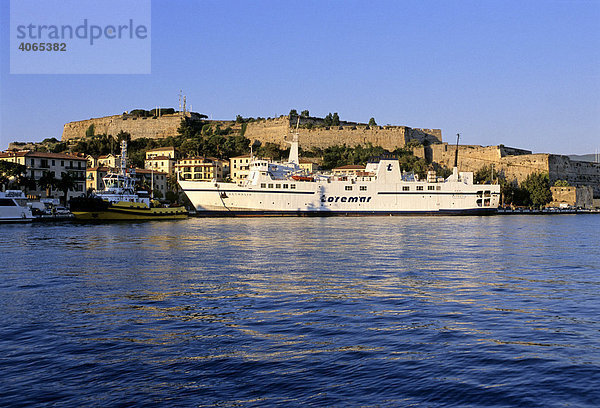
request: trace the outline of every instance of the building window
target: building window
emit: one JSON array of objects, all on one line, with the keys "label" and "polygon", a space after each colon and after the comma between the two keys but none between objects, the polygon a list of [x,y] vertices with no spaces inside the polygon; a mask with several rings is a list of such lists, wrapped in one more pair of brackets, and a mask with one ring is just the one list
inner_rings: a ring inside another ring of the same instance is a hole
[{"label": "building window", "polygon": [[55,166],[55,160],[52,160],[52,166]]}]

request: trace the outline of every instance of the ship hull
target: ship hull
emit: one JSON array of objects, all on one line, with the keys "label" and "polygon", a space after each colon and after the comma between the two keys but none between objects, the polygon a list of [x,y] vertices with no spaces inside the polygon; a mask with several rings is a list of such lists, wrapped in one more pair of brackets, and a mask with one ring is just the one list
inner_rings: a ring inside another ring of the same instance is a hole
[{"label": "ship hull", "polygon": [[97,202],[86,203],[72,207],[72,212],[76,220],[83,221],[123,221],[162,220],[174,220],[187,218],[188,214],[184,207],[178,207],[166,208],[154,207],[150,208],[143,204],[137,203],[122,202],[114,204],[110,204],[106,202]]}]

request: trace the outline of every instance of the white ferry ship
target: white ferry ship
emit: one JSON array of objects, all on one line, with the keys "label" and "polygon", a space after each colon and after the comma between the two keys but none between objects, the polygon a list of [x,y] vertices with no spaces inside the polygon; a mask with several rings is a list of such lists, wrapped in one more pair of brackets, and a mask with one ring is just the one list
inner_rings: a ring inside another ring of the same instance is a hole
[{"label": "white ferry ship", "polygon": [[319,216],[336,215],[447,215],[494,214],[499,204],[500,186],[473,184],[473,172],[459,172],[455,166],[452,175],[446,179],[435,176],[434,172],[429,172],[426,180],[419,180],[414,174],[401,172],[398,159],[384,158],[375,163],[368,163],[364,172],[354,175],[305,174],[300,167],[298,157],[297,136],[292,143],[288,163],[275,163],[265,160],[253,160],[250,165],[248,178],[238,183],[211,181],[197,181],[179,180],[179,184],[200,216],[255,215],[315,215]]}]

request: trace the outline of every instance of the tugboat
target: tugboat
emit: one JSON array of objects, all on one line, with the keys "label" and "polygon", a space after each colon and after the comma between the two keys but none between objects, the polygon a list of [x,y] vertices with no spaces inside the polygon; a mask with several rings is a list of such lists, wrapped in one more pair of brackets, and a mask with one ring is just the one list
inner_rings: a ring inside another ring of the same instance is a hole
[{"label": "tugboat", "polygon": [[70,202],[70,209],[76,220],[87,221],[97,220],[102,221],[153,220],[170,220],[187,218],[189,212],[183,207],[161,207],[153,206],[149,194],[144,191],[135,191],[135,180],[127,170],[127,141],[121,141],[121,168],[119,173],[110,173],[103,177],[104,189],[89,197],[81,197],[73,198]]}]

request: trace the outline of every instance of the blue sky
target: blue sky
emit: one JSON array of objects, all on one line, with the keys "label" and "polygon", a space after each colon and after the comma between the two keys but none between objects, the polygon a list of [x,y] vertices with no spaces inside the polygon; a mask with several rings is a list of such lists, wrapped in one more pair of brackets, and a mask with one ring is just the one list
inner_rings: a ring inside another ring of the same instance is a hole
[{"label": "blue sky", "polygon": [[183,89],[192,108],[215,119],[233,119],[236,115],[268,117],[287,113],[293,108],[321,116],[337,111],[342,119],[366,122],[373,115],[378,123],[442,129],[444,141],[454,142],[456,132],[461,132],[461,143],[487,145],[502,144],[542,152],[569,154],[593,153],[600,144],[600,0],[586,1],[467,1],[432,0],[398,1],[225,1],[152,1],[152,58],[150,75],[17,75],[9,73],[9,0],[0,0],[0,27],[2,48],[0,54],[0,149],[5,149],[10,141],[39,141],[48,137],[60,138],[65,122],[119,113],[136,108],[177,107],[179,89]]}]

